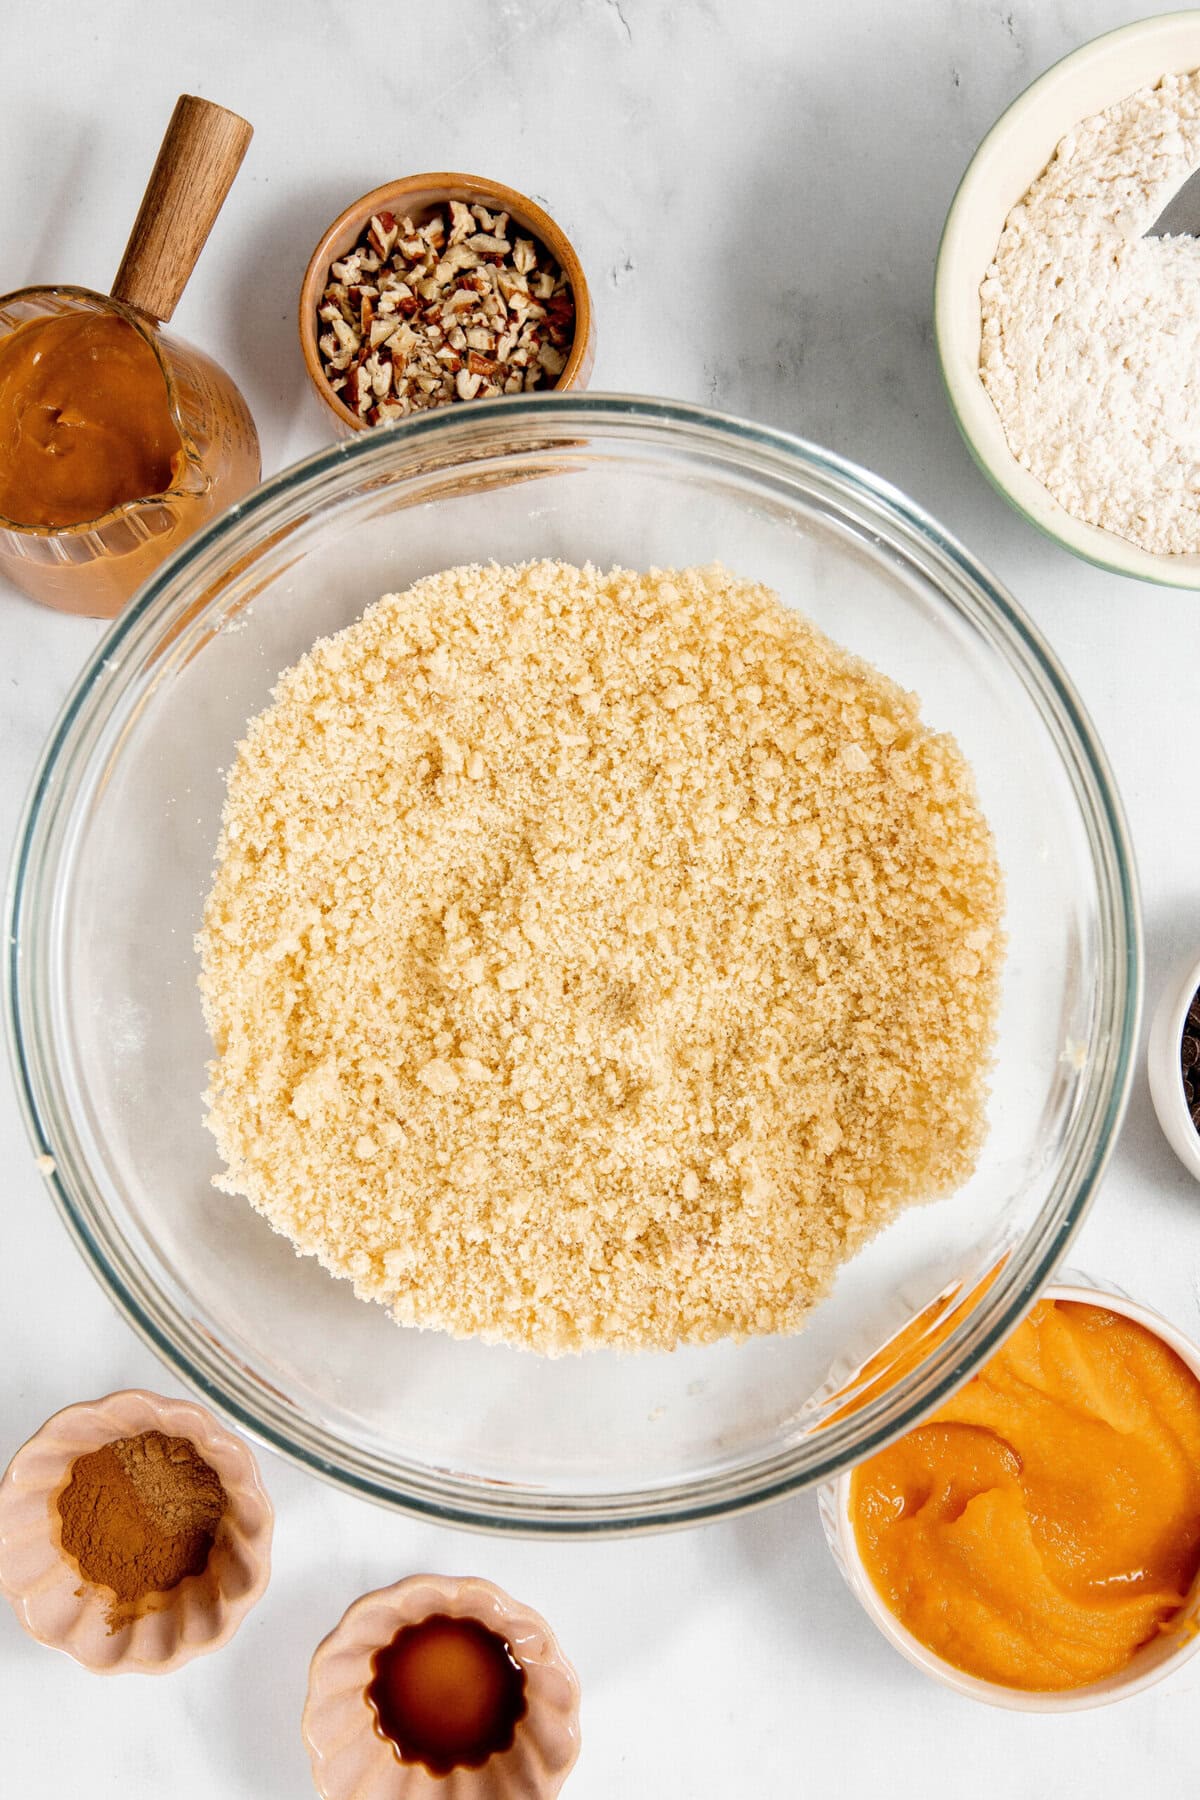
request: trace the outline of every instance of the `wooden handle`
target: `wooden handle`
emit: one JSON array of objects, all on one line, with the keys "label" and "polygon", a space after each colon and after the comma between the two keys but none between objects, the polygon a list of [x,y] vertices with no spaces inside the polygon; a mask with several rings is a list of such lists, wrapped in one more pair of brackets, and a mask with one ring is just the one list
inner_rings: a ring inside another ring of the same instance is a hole
[{"label": "wooden handle", "polygon": [[193,95],[183,95],[177,101],[111,291],[113,297],[164,322],[170,319],[244,157],[253,128],[238,115]]}]

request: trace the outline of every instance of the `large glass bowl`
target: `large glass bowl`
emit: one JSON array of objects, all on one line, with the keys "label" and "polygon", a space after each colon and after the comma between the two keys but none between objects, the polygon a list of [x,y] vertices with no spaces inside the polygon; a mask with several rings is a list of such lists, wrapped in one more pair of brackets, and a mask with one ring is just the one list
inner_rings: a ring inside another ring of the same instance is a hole
[{"label": "large glass bowl", "polygon": [[[689,406],[595,395],[522,399],[449,410],[337,445],[276,477],[200,533],[152,579],[104,640],[62,714],[38,776],[18,850],[11,904],[11,1026],[18,1085],[53,1196],[81,1251],[130,1322],[190,1385],[259,1439],[359,1494],[481,1528],[595,1533],[686,1523],[757,1504],[831,1476],[913,1423],[979,1365],[1032,1301],[1070,1241],[1099,1179],[1126,1097],[1140,992],[1137,902],[1126,833],[1105,760],[1064,673],[1012,601],[934,522],[878,479],[792,438]],[[218,1159],[201,1119],[208,1044],[197,998],[194,938],[210,876],[226,772],[247,719],[265,705],[279,671],[381,594],[454,562],[545,556],[641,568],[717,561],[774,586],[832,636],[920,693],[931,723],[954,732],[974,766],[1006,874],[1009,945],[988,1143],[974,1179],[953,1198],[910,1211],[846,1268],[802,1335],[636,1356],[602,1352],[557,1361],[400,1327],[290,1248],[247,1204],[212,1189]],[[895,1330],[919,1317],[892,1380],[855,1383],[855,1371]]]}]

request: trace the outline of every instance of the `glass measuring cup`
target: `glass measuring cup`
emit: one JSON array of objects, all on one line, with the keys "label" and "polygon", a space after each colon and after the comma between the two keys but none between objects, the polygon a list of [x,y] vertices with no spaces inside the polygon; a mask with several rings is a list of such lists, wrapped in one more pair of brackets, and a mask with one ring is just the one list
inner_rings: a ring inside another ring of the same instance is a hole
[{"label": "glass measuring cup", "polygon": [[0,514],[0,572],[33,598],[64,611],[111,618],[160,562],[210,517],[257,484],[261,467],[257,434],[245,401],[232,379],[207,356],[161,329],[161,321],[169,320],[249,143],[251,128],[236,115],[192,96],[181,96],[167,131],[110,296],[71,286],[30,286],[0,298],[0,342],[32,321],[72,314],[114,314],[126,322],[152,351],[164,383],[168,408],[181,445],[168,489],[125,501],[93,519],[67,525],[28,525]]},{"label": "glass measuring cup", "polygon": [[0,299],[0,339],[32,319],[75,313],[117,313],[152,349],[164,380],[170,412],[182,446],[181,466],[169,490],[117,505],[96,519],[72,526],[42,527],[19,524],[0,516],[0,572],[32,597],[67,612],[111,618],[160,562],[212,515],[256,485],[261,471],[258,438],[248,408],[234,382],[208,356],[161,330],[144,315],[118,301],[77,287],[26,288]]}]

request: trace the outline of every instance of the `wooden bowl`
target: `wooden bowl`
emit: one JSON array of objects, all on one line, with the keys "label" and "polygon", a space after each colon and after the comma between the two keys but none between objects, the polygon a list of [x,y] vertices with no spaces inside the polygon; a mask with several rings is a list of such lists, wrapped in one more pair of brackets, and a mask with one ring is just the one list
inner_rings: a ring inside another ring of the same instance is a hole
[{"label": "wooden bowl", "polygon": [[338,398],[323,373],[318,346],[317,311],[332,263],[347,254],[363,233],[374,214],[386,210],[420,224],[433,210],[454,200],[481,204],[490,211],[509,213],[513,221],[547,249],[568,278],[575,306],[575,334],[566,364],[552,388],[558,391],[586,387],[594,363],[595,335],[590,294],[579,258],[566,235],[541,207],[518,191],[481,177],[451,172],[417,174],[376,188],[346,208],[326,231],[313,252],[302,282],[299,305],[299,333],[306,369],[313,387],[341,435],[370,427]]}]

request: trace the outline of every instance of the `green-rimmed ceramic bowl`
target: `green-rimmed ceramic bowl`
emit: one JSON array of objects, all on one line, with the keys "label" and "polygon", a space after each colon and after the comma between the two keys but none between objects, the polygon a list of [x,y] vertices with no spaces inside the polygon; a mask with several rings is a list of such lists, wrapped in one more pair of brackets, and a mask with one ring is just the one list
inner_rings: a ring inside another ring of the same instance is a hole
[{"label": "green-rimmed ceramic bowl", "polygon": [[1200,589],[1200,554],[1170,555],[1148,552],[1110,531],[1075,520],[1011,453],[998,416],[979,374],[981,331],[980,287],[1009,213],[1052,158],[1060,141],[1077,123],[1169,73],[1185,73],[1200,67],[1200,10],[1189,10],[1135,22],[1086,44],[1046,72],[1008,108],[981,143],[958,188],[943,232],[935,279],[935,330],[943,377],[955,418],[977,463],[1006,499],[1030,522],[1073,553],[1112,572],[1171,587]]}]

